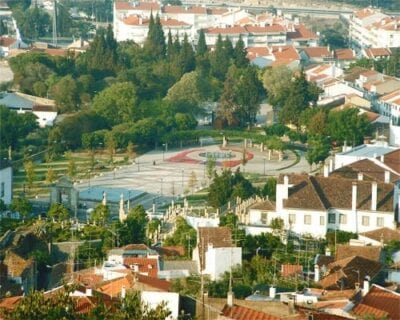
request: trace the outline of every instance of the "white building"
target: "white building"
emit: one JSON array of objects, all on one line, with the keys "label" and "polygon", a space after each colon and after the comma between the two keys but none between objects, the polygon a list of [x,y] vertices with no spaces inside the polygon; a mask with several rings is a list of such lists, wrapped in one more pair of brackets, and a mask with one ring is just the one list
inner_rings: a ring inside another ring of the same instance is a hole
[{"label": "white building", "polygon": [[358,233],[365,232],[384,227],[395,229],[395,216],[394,212],[398,202],[398,190],[391,181],[385,182],[367,181],[363,179],[347,179],[338,174],[330,176],[326,167],[325,176],[293,175],[280,177],[277,185],[275,206],[271,201],[264,209],[250,209],[248,220],[251,225],[262,225],[269,226],[274,218],[279,218],[283,220],[285,229],[298,234],[308,234],[315,237],[324,237],[328,230],[340,230]]},{"label": "white building", "polygon": [[229,271],[234,267],[238,265],[240,266],[242,262],[242,252],[241,247],[237,247],[232,243],[231,232],[228,227],[200,227],[198,230],[197,245],[193,252],[193,260],[198,263],[199,273],[205,274],[210,276],[211,280],[218,280],[225,272]]},{"label": "white building", "polygon": [[354,12],[349,21],[349,36],[351,44],[362,49],[370,47],[377,48],[381,48],[396,47],[400,46],[400,17],[392,17],[382,13],[376,9],[366,8],[361,10]]},{"label": "white building", "polygon": [[4,203],[6,205],[10,205],[12,200],[12,185],[13,175],[12,168],[7,162],[1,161],[0,164],[0,198]]},{"label": "white building", "polygon": [[379,113],[386,116],[390,118],[389,137],[389,143],[394,146],[400,147],[400,89],[399,89],[379,98],[374,105]]}]

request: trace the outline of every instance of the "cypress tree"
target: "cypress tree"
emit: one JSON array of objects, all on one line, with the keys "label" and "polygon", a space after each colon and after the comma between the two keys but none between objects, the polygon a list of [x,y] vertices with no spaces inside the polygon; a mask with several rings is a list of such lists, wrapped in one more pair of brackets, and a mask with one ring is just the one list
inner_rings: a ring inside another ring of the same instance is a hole
[{"label": "cypress tree", "polygon": [[228,37],[227,36],[223,42],[225,54],[229,62],[229,60],[234,58],[234,49],[232,43]]},{"label": "cypress tree", "polygon": [[226,54],[225,45],[224,41],[222,40],[222,36],[219,34],[216,42],[215,49],[210,58],[211,67],[211,71],[212,75],[216,77],[218,79],[223,81],[227,72],[229,65],[229,58]]},{"label": "cypress tree", "polygon": [[194,70],[195,64],[195,59],[193,49],[191,45],[188,40],[187,34],[185,34],[180,53],[180,60],[182,64],[182,69],[183,73],[185,73]]},{"label": "cypress tree", "polygon": [[167,56],[170,60],[172,56],[173,56],[175,51],[174,50],[173,40],[172,37],[171,31],[170,29],[168,33],[167,48]]},{"label": "cypress tree", "polygon": [[157,14],[155,21],[152,12],[150,16],[148,35],[144,45],[144,48],[148,55],[149,56],[155,59],[164,58],[166,51],[165,38],[163,30],[161,24],[160,18]]},{"label": "cypress tree", "polygon": [[236,44],[234,50],[234,61],[235,65],[239,68],[243,68],[248,66],[249,62],[249,61],[247,58],[247,53],[245,49],[245,45],[243,41],[241,36],[240,35],[239,39]]},{"label": "cypress tree", "polygon": [[207,51],[207,47],[205,38],[205,34],[203,30],[204,29],[201,29],[199,34],[199,38],[197,46],[197,55],[200,56],[204,55]]}]

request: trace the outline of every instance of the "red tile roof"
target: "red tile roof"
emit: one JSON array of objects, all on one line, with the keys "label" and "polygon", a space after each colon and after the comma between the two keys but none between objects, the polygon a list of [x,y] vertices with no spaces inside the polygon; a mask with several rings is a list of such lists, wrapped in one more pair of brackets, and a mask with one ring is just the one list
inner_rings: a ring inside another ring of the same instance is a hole
[{"label": "red tile roof", "polygon": [[[293,185],[289,189],[289,197],[284,202],[284,207],[289,208],[295,208],[321,210],[325,210],[331,208],[336,208],[347,209],[351,208],[352,198],[352,187],[353,181],[349,179],[338,178],[333,176],[326,177],[318,176],[313,176],[297,174],[293,174],[289,176],[289,184]],[[378,183],[377,210],[385,212],[393,212],[393,204],[394,184]],[[370,210],[371,206],[371,182],[365,181],[357,181],[357,209],[362,210]],[[279,178],[281,184],[283,179],[283,174]]]},{"label": "red tile roof", "polygon": [[273,316],[265,313],[241,306],[235,305],[231,307],[227,305],[225,305],[221,313],[221,314],[229,319],[242,320],[281,320],[281,318],[279,317]]},{"label": "red tile roof", "polygon": [[276,24],[277,25],[259,26],[255,26],[249,25],[245,26],[246,30],[250,33],[263,33],[261,34],[268,33],[280,33],[285,32],[285,30],[284,26]]},{"label": "red tile roof", "polygon": [[353,15],[360,19],[362,19],[370,16],[376,13],[376,11],[372,9],[368,8],[364,8],[364,9],[357,11],[354,12]]},{"label": "red tile roof", "polygon": [[338,244],[336,248],[336,260],[340,260],[355,256],[359,256],[374,261],[380,261],[381,257],[382,249],[381,247],[373,246],[354,246],[342,244]]},{"label": "red tile roof", "polygon": [[393,170],[399,173],[400,173],[400,149],[398,149],[384,155],[384,164],[391,168]]},{"label": "red tile roof", "polygon": [[128,267],[135,266],[133,265],[138,266],[138,273],[147,275],[156,278],[158,273],[158,263],[157,259],[153,259],[137,257],[127,257],[123,259],[123,264]]},{"label": "red tile roof", "polygon": [[0,309],[6,309],[11,310],[15,308],[23,297],[24,296],[15,296],[11,297],[8,297],[1,299],[0,304]]},{"label": "red tile roof", "polygon": [[373,316],[377,318],[381,318],[387,315],[389,319],[396,320],[400,319],[400,294],[390,290],[384,288],[377,285],[373,284],[369,292],[362,298],[361,305],[357,305],[353,310],[353,313],[359,316],[363,316],[368,314]]},{"label": "red tile roof", "polygon": [[295,25],[294,27],[294,31],[288,32],[287,35],[288,38],[294,40],[306,40],[317,39],[318,37],[314,32],[310,31],[307,27],[302,24],[298,25]]},{"label": "red tile roof", "polygon": [[148,251],[149,249],[149,247],[147,245],[143,244],[130,244],[126,245],[122,247],[121,248],[121,249],[126,250],[137,250]]},{"label": "red tile roof", "polygon": [[170,291],[171,289],[171,282],[164,280],[139,274],[135,275],[137,276],[138,282],[146,285],[159,290],[164,291]]},{"label": "red tile roof", "polygon": [[127,275],[127,276],[116,279],[115,279],[108,281],[95,289],[105,295],[109,296],[110,297],[116,297],[120,295],[123,287],[127,290],[133,288],[134,284],[134,280],[132,275]]},{"label": "red tile roof", "polygon": [[163,12],[171,14],[207,14],[207,8],[200,6],[186,6],[188,7],[171,5],[167,5],[162,8]]},{"label": "red tile roof", "polygon": [[7,37],[0,37],[0,46],[3,47],[9,47],[17,41],[15,38]]},{"label": "red tile roof", "polygon": [[368,58],[372,58],[387,57],[391,55],[391,53],[389,49],[385,48],[366,48],[364,51]]},{"label": "red tile roof", "polygon": [[164,18],[160,20],[163,27],[177,27],[190,26],[190,25],[182,21],[178,21],[180,20],[170,18],[166,19],[165,20]]},{"label": "red tile roof", "polygon": [[376,241],[380,241],[383,240],[385,244],[391,241],[400,241],[400,230],[395,230],[384,227],[385,228],[382,228],[366,232],[360,234]]},{"label": "red tile roof", "polygon": [[309,58],[324,58],[331,57],[331,53],[328,49],[327,47],[307,47],[309,48],[304,48],[303,50]]},{"label": "red tile roof", "polygon": [[335,49],[334,52],[334,57],[339,60],[351,60],[356,59],[356,56],[353,50],[346,48],[344,49]]},{"label": "red tile roof", "polygon": [[354,289],[356,283],[360,283],[368,276],[373,279],[382,269],[382,264],[378,262],[361,257],[357,256],[353,256],[345,259],[335,261],[327,266],[328,273],[320,282],[321,286],[326,289]]},{"label": "red tile roof", "polygon": [[160,5],[156,2],[141,2],[137,5],[135,5],[129,2],[119,1],[115,2],[115,4],[116,10],[137,10],[148,11],[152,11],[156,12],[160,9]]},{"label": "red tile roof", "polygon": [[283,277],[287,277],[296,275],[297,274],[302,273],[303,269],[302,265],[283,264],[281,266],[281,274]]},{"label": "red tile roof", "polygon": [[131,15],[122,20],[124,23],[128,25],[148,25],[149,23],[149,19],[145,18],[144,20],[142,17],[135,15]]},{"label": "red tile roof", "polygon": [[220,35],[229,34],[243,34],[247,33],[247,31],[245,27],[239,26],[234,26],[230,27],[210,27],[212,28],[205,29],[205,33],[214,34],[222,34]]}]

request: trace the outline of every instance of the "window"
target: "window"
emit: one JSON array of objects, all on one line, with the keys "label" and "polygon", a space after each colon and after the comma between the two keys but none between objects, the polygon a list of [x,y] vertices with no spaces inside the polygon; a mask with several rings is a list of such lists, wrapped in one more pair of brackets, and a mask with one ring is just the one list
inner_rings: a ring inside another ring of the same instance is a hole
[{"label": "window", "polygon": [[304,224],[309,225],[311,224],[311,215],[304,215]]},{"label": "window", "polygon": [[0,188],[0,197],[3,198],[5,194],[5,184],[6,183],[2,182]]},{"label": "window", "polygon": [[339,223],[342,224],[346,224],[347,222],[347,216],[344,214],[340,214],[339,217]]},{"label": "window", "polygon": [[261,215],[261,223],[263,224],[267,224],[267,222],[268,214],[266,212],[262,212]]},{"label": "window", "polygon": [[383,227],[384,225],[384,218],[382,217],[377,217],[377,220],[376,225],[379,227]]},{"label": "window", "polygon": [[289,214],[289,224],[293,224],[296,223],[296,218],[295,214]]},{"label": "window", "polygon": [[334,213],[329,213],[328,216],[328,223],[336,223],[336,214]]},{"label": "window", "polygon": [[362,225],[365,226],[369,226],[369,217],[367,216],[362,216]]},{"label": "window", "polygon": [[325,225],[325,216],[320,216],[320,225]]}]

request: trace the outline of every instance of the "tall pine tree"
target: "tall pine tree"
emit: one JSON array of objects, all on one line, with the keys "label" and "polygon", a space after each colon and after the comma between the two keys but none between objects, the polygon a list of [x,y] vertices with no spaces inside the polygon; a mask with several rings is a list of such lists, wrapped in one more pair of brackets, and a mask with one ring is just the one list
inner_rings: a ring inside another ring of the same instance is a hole
[{"label": "tall pine tree", "polygon": [[147,38],[144,44],[144,49],[147,55],[151,57],[156,60],[165,57],[166,49],[165,38],[161,23],[160,17],[157,15],[155,21],[152,13],[151,12],[149,24],[149,29],[148,33]]},{"label": "tall pine tree", "polygon": [[203,29],[201,29],[199,34],[199,38],[197,46],[197,50],[196,52],[198,56],[202,56],[206,54],[207,52],[207,47],[205,38],[205,34]]},{"label": "tall pine tree", "polygon": [[229,65],[229,57],[227,56],[223,40],[221,34],[219,34],[215,45],[215,49],[212,53],[210,57],[211,70],[211,74],[218,79],[223,81],[225,78]]},{"label": "tall pine tree", "polygon": [[192,46],[189,42],[188,39],[187,34],[185,34],[180,53],[180,59],[179,59],[182,65],[182,72],[185,73],[194,70],[195,66],[195,59],[193,50]]},{"label": "tall pine tree", "polygon": [[244,41],[242,39],[241,34],[235,46],[234,51],[234,61],[235,65],[239,68],[243,68],[248,66],[249,65],[249,61],[247,58],[247,53],[245,47]]}]

